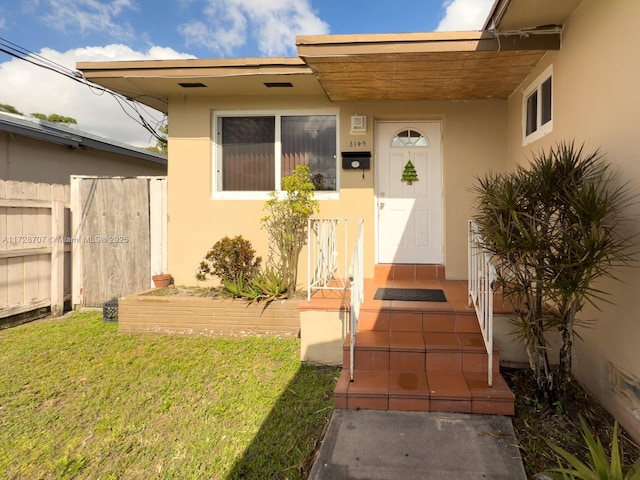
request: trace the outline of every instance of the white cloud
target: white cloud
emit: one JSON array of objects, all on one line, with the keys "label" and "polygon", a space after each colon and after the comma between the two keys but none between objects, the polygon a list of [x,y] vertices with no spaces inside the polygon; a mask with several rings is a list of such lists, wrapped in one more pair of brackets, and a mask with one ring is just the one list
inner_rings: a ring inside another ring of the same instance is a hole
[{"label": "white cloud", "polygon": [[[223,0],[212,0],[203,12],[208,19],[215,19],[215,21],[194,21],[179,26],[178,30],[184,37],[188,45],[202,46],[224,55],[232,55],[234,50],[243,46],[246,42],[247,20],[239,5]],[[217,26],[212,28],[212,24]]]},{"label": "white cloud", "polygon": [[[147,131],[127,116],[112,96],[95,90],[60,75],[35,66],[17,58],[0,64],[0,103],[10,104],[25,114],[37,112],[47,114],[55,113],[75,118],[78,122],[78,129],[134,145],[143,146],[156,143]],[[155,46],[144,52],[135,51],[125,45],[110,45],[102,47],[90,47],[75,49],[63,53],[45,48],[37,54],[74,71],[78,61],[98,61],[193,58],[193,56],[177,52],[169,48]],[[149,114],[149,122],[154,125],[163,118],[162,114],[145,107]]]},{"label": "white cloud", "polygon": [[481,30],[494,0],[447,0],[444,4],[446,10],[445,15],[437,27],[436,31],[466,31]]},{"label": "white cloud", "polygon": [[135,31],[129,23],[121,19],[120,15],[127,10],[136,10],[138,5],[132,0],[112,0],[108,2],[96,0],[47,0],[48,8],[44,9],[45,13],[41,16],[48,26],[54,29],[66,32],[78,32],[83,34],[94,32],[108,33],[115,38],[126,40],[135,38]]},{"label": "white cloud", "polygon": [[318,17],[308,0],[208,0],[207,6],[204,10],[206,21],[196,21],[181,25],[178,30],[184,37],[188,44],[207,47],[220,54],[228,56],[246,43],[248,37],[252,36],[258,44],[260,53],[265,56],[291,55],[295,53],[295,36],[302,34],[324,34],[329,32],[329,25]]}]

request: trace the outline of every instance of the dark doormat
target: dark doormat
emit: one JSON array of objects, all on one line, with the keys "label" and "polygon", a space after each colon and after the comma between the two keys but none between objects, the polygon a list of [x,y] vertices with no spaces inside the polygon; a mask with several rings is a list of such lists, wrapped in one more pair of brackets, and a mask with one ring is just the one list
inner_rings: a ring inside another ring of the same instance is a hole
[{"label": "dark doormat", "polygon": [[446,302],[447,300],[442,289],[419,289],[397,288],[378,288],[373,299],[382,300],[391,300],[414,301],[439,302]]}]

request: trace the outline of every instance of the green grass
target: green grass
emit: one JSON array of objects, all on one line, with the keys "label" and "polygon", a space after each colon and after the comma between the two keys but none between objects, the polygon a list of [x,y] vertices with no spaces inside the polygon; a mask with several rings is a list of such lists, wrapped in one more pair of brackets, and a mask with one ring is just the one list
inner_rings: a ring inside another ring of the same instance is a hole
[{"label": "green grass", "polygon": [[225,339],[198,337],[117,334],[117,325],[102,322],[101,312],[82,312],[60,319],[36,322],[0,332],[0,477],[13,479],[54,478],[146,479],[150,478],[211,479],[303,479],[308,472],[309,459],[332,413],[332,393],[338,373],[337,369],[313,367],[299,363],[299,341],[292,339],[264,338]]}]

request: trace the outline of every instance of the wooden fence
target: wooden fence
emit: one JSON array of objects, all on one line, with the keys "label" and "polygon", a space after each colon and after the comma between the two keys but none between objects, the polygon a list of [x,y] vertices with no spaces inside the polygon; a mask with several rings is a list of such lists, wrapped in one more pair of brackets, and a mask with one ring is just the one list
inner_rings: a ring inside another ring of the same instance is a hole
[{"label": "wooden fence", "polygon": [[62,313],[65,300],[70,300],[71,278],[71,248],[67,240],[70,235],[70,190],[68,185],[55,185],[27,182],[6,181],[0,180],[0,319],[6,318],[36,310],[50,308],[53,315],[58,315]]},{"label": "wooden fence", "polygon": [[151,275],[167,272],[166,238],[167,222],[166,205],[167,177],[103,177],[71,176],[71,204],[73,212],[73,226],[74,238],[81,240],[73,243],[73,305],[98,307],[111,299],[148,289],[152,284]]},{"label": "wooden fence", "polygon": [[35,318],[49,311],[55,316],[62,314],[66,301],[71,309],[86,306],[101,307],[105,301],[150,288],[152,274],[167,271],[167,241],[167,177],[72,177],[71,185],[56,185],[0,180],[0,324],[5,326],[19,323],[21,317]]}]

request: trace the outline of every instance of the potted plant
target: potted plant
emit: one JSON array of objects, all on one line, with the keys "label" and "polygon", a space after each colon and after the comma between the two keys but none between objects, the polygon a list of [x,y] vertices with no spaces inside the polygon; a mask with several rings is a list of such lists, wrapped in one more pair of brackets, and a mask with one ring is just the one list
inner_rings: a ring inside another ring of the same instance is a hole
[{"label": "potted plant", "polygon": [[166,287],[171,283],[172,279],[172,278],[171,274],[165,273],[160,273],[162,274],[157,274],[152,276],[152,279],[156,288],[162,288]]}]

